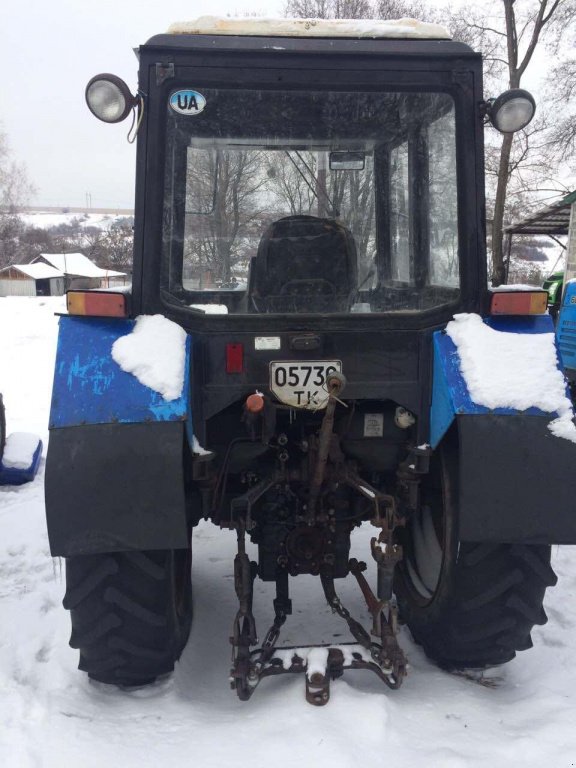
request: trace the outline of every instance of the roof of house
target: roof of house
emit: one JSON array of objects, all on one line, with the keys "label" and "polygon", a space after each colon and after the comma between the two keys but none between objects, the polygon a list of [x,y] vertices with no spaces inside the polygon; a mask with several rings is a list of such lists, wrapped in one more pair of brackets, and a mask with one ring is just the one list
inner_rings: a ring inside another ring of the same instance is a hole
[{"label": "roof of house", "polygon": [[533,234],[568,235],[571,210],[572,204],[576,202],[576,190],[567,195],[561,200],[534,213],[506,227],[503,231],[508,234]]},{"label": "roof of house", "polygon": [[42,253],[35,261],[42,259],[64,274],[73,276],[91,278],[97,278],[121,276],[125,276],[125,273],[117,271],[102,269],[81,253],[66,253],[62,254]]},{"label": "roof of house", "polygon": [[26,264],[22,265],[16,264],[11,265],[1,270],[0,273],[5,272],[11,269],[15,269],[29,277],[36,280],[41,279],[60,278],[64,277],[63,273],[54,267],[43,263],[35,263],[31,264]]}]

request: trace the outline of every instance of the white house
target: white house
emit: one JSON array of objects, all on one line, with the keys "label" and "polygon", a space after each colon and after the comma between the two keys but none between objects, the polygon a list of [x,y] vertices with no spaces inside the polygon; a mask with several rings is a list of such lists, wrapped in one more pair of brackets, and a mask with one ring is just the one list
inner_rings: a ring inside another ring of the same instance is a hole
[{"label": "white house", "polygon": [[60,295],[64,294],[65,279],[64,274],[53,266],[43,263],[20,265],[11,265],[0,270],[0,296],[43,296]]},{"label": "white house", "polygon": [[43,253],[34,259],[32,263],[51,266],[63,274],[65,279],[65,289],[108,288],[126,284],[128,280],[127,274],[122,272],[100,268],[84,255],[80,253],[65,253],[61,254]]}]

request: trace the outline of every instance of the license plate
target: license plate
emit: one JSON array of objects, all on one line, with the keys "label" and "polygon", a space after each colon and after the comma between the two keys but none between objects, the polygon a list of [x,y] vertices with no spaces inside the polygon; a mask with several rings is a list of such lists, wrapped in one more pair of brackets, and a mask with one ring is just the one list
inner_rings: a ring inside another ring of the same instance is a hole
[{"label": "license plate", "polygon": [[335,372],[342,372],[342,361],[309,361],[305,362],[279,361],[272,361],[270,365],[270,389],[281,402],[293,407],[314,410],[325,408],[329,398],[326,383],[327,376]]}]

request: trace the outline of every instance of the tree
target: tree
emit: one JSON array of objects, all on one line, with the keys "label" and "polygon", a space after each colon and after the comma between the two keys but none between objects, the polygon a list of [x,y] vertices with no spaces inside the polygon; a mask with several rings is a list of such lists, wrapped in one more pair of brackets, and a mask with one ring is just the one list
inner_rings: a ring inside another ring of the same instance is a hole
[{"label": "tree", "polygon": [[368,19],[372,18],[387,19],[396,19],[404,17],[411,17],[426,21],[436,20],[437,12],[427,7],[419,0],[378,0],[374,2],[370,0],[287,0],[285,7],[285,16],[302,18],[341,19]]},{"label": "tree", "polygon": [[28,180],[24,166],[13,161],[6,134],[0,130],[0,268],[20,260],[22,253],[20,238],[25,229],[23,222],[17,215],[17,211],[34,192],[34,188]]},{"label": "tree", "polygon": [[555,124],[551,131],[552,139],[557,151],[560,162],[569,162],[572,172],[576,173],[576,56],[574,52],[576,48],[576,24],[573,24],[570,34],[570,53],[562,60],[553,67],[547,79],[547,92],[549,96],[548,110],[555,116]]},{"label": "tree", "polygon": [[12,159],[7,137],[5,133],[0,130],[0,210],[13,214],[34,194],[35,189],[28,179],[24,165],[16,162]]},{"label": "tree", "polygon": [[214,151],[195,149],[193,159],[189,156],[187,179],[185,243],[184,263],[186,270],[202,279],[205,272],[210,273],[210,282],[217,280],[224,285],[230,283],[234,266],[250,257],[252,229],[255,237],[260,230],[261,204],[260,193],[266,186],[268,179],[264,171],[263,153],[258,151],[218,149]]},{"label": "tree", "polygon": [[[476,48],[482,50],[487,66],[488,82],[504,76],[510,89],[521,88],[523,77],[537,50],[545,47],[548,53],[556,56],[566,33],[573,28],[576,21],[576,4],[571,0],[500,0],[494,13],[479,12],[471,7],[462,8],[456,15],[451,25],[453,33]],[[490,152],[488,152],[488,172],[495,176],[495,194],[493,206],[492,245],[492,284],[499,285],[506,281],[506,270],[503,245],[503,232],[508,203],[508,195],[511,185],[516,197],[523,192],[535,192],[542,186],[544,179],[549,179],[555,168],[553,160],[564,137],[558,132],[555,139],[545,116],[540,118],[518,134],[505,134],[500,140],[496,155],[497,163],[490,168]]]}]

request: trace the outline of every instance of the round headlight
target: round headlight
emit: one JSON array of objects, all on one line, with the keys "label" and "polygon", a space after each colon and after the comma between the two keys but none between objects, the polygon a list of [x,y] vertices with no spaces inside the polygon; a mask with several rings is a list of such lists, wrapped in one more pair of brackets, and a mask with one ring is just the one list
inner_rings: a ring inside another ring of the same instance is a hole
[{"label": "round headlight", "polygon": [[495,99],[490,109],[490,119],[495,128],[503,133],[512,133],[522,129],[529,124],[535,113],[536,105],[533,97],[528,91],[521,89],[514,89],[505,92]]},{"label": "round headlight", "polygon": [[130,112],[135,102],[135,98],[124,81],[114,75],[108,74],[99,74],[91,79],[86,88],[86,102],[91,112],[99,119],[108,123],[116,123],[125,119]]}]

